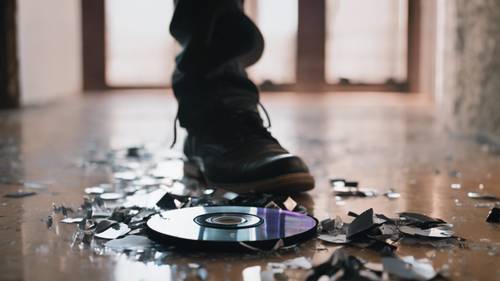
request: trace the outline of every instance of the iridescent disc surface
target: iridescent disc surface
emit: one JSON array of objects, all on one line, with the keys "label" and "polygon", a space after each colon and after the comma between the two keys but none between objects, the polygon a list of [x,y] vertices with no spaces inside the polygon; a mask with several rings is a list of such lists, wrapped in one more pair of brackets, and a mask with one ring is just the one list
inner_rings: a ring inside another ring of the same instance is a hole
[{"label": "iridescent disc surface", "polygon": [[277,209],[234,206],[198,207],[187,208],[165,211],[150,218],[147,223],[148,227],[157,234],[163,235],[170,238],[198,241],[229,242],[246,242],[269,241],[297,237],[315,232],[317,221],[312,217],[303,214]]}]

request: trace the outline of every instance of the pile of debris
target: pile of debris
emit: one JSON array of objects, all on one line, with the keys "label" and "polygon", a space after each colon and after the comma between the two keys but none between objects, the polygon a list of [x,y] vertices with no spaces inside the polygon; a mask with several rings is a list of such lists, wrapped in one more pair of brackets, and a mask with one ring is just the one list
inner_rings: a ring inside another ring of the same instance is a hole
[{"label": "pile of debris", "polygon": [[[363,188],[359,187],[359,182],[357,181],[347,180],[343,178],[330,178],[330,184],[333,190],[335,195],[337,196],[339,201],[343,198],[348,197],[374,197],[378,196],[377,190],[369,188]],[[389,189],[388,191],[383,193],[383,195],[390,199],[398,199],[402,195],[393,189]]]},{"label": "pile of debris", "polygon": [[369,281],[394,280],[414,280],[425,281],[435,279],[446,274],[446,272],[441,273],[435,270],[430,260],[426,258],[418,260],[411,256],[399,257],[395,255],[391,255],[383,256],[379,262],[370,262],[351,255],[345,249],[341,248],[335,251],[326,261],[320,264],[313,266],[310,260],[304,257],[300,257],[284,261],[279,263],[271,262],[264,268],[260,266],[252,266],[244,269],[242,273],[244,281],[256,280],[265,281],[291,280],[290,276],[294,276],[293,280],[319,281],[320,280],[343,280],[348,281],[352,280]]},{"label": "pile of debris", "polygon": [[413,256],[401,257],[401,258],[394,255],[383,257],[381,263],[366,262],[354,256],[347,254],[344,250],[340,249],[333,253],[331,257],[325,262],[313,268],[311,274],[307,277],[306,281],[327,280],[364,280],[368,281],[389,280],[396,278],[406,280],[420,280],[424,281],[436,278],[438,274],[435,270],[430,261],[426,259],[422,259],[416,260]]},{"label": "pile of debris", "polygon": [[103,157],[89,161],[86,165],[105,165],[113,171],[113,178],[112,182],[85,188],[84,202],[80,207],[75,209],[60,205],[54,205],[52,214],[48,216],[46,222],[49,229],[53,224],[56,215],[62,224],[77,224],[78,228],[73,237],[73,244],[82,247],[106,247],[117,250],[127,250],[147,247],[165,248],[165,245],[157,245],[147,238],[146,223],[150,217],[162,211],[167,210],[200,206],[226,206],[231,205],[276,208],[297,212],[307,213],[307,209],[293,200],[291,197],[266,194],[250,195],[243,195],[210,188],[198,188],[196,180],[184,178],[182,168],[183,162],[181,158],[170,157],[158,159],[143,147],[134,147],[124,150],[114,151]]},{"label": "pile of debris", "polygon": [[380,252],[389,253],[393,252],[397,247],[398,243],[404,242],[415,244],[424,244],[437,247],[462,246],[464,240],[454,235],[453,226],[440,219],[432,218],[422,214],[407,212],[399,213],[399,218],[390,218],[381,214],[375,214],[373,209],[368,209],[361,214],[349,213],[355,219],[350,223],[345,223],[338,217],[321,221],[318,239],[323,241],[336,244],[347,244],[364,248],[370,248]]},{"label": "pile of debris", "polygon": [[[146,234],[146,222],[152,216],[164,210],[203,206],[251,206],[283,209],[296,212],[307,213],[307,209],[289,197],[266,194],[243,195],[208,187],[199,188],[198,181],[184,177],[182,169],[183,161],[179,156],[153,154],[143,147],[133,147],[123,150],[113,151],[84,163],[84,165],[104,165],[113,172],[112,182],[86,188],[83,205],[74,209],[61,205],[53,205],[53,212],[46,220],[48,228],[52,227],[55,220],[68,224],[78,224],[77,230],[73,237],[73,245],[99,251],[106,249],[121,252],[132,252],[143,261],[156,261],[171,249],[169,245],[160,245],[148,238]],[[397,257],[395,251],[400,243],[421,244],[439,248],[443,247],[464,246],[464,239],[455,236],[452,225],[442,220],[421,214],[408,212],[399,213],[398,218],[391,218],[368,209],[359,215],[349,211],[348,215],[354,218],[349,224],[338,217],[321,221],[318,230],[318,238],[324,242],[373,249],[382,255],[381,263],[368,262],[349,254],[343,249],[338,250],[325,262],[313,267],[310,261],[303,257],[279,263],[269,263],[264,272],[260,268],[253,267],[246,270],[246,275],[258,274],[262,280],[288,280],[285,271],[290,268],[298,269],[304,271],[306,280],[388,280],[394,277],[402,279],[421,280],[430,280],[439,276],[428,260],[417,260],[412,257]],[[332,179],[331,184],[336,196],[342,198],[353,196],[358,197],[373,197],[378,195],[376,190],[359,187],[358,182],[341,179]],[[488,222],[498,222],[499,212],[495,207],[489,217]],[[391,199],[398,199],[401,195],[392,189],[383,194]],[[207,273],[203,267],[197,267],[196,272],[201,274],[200,280],[205,280]],[[469,194],[469,198],[480,197],[476,194]]]}]

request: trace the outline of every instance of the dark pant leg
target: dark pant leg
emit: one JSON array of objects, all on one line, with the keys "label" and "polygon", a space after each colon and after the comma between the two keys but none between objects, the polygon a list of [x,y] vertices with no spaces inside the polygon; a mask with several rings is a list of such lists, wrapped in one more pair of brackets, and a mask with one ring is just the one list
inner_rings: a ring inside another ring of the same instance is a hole
[{"label": "dark pant leg", "polygon": [[170,27],[170,32],[182,47],[182,51],[176,58],[176,68],[172,80],[174,93],[179,103],[179,111],[178,116],[181,126],[189,129],[205,125],[203,121],[214,115],[221,105],[236,110],[249,110],[256,111],[258,100],[258,89],[247,77],[245,67],[255,62],[262,55],[263,45],[262,36],[250,19],[242,12],[242,0],[180,0],[175,2],[175,10]]}]

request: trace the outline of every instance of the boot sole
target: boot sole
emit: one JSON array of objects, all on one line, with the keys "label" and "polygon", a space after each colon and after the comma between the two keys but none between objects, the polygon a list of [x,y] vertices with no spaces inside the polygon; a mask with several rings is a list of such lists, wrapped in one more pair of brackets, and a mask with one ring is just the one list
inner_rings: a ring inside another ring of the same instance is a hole
[{"label": "boot sole", "polygon": [[184,164],[184,171],[186,176],[190,176],[199,179],[203,180],[206,184],[240,194],[253,193],[290,194],[304,192],[313,189],[315,184],[314,178],[308,173],[294,173],[282,175],[267,179],[249,182],[220,183],[212,181],[208,178],[204,174],[196,163],[190,162]]}]

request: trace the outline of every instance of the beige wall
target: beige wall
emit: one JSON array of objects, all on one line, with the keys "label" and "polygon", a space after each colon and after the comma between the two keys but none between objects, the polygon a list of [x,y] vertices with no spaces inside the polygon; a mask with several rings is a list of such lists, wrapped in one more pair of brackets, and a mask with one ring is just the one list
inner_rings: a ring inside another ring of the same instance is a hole
[{"label": "beige wall", "polygon": [[22,106],[45,103],[80,92],[82,87],[80,0],[18,0],[18,41],[20,69],[21,102]]},{"label": "beige wall", "polygon": [[484,137],[500,144],[500,15],[500,1],[466,0],[457,0],[453,1],[447,0],[445,7],[445,44],[442,91],[441,95],[441,111],[444,115],[448,125],[451,129],[464,135]]}]

